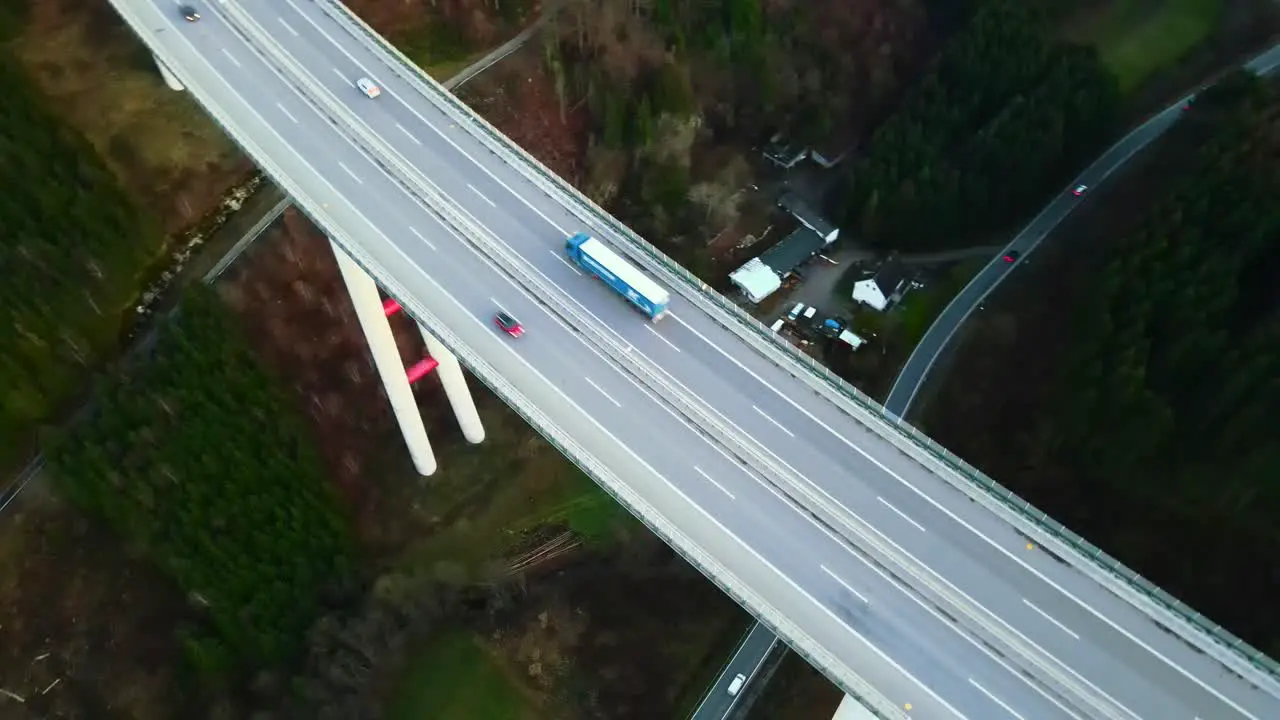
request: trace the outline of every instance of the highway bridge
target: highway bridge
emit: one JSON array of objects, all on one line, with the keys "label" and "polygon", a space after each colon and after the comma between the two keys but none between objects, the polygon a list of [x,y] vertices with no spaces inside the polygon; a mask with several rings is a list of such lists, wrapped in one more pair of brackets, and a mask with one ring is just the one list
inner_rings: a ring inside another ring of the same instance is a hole
[{"label": "highway bridge", "polygon": [[[174,0],[110,0],[155,56],[172,85],[185,88],[332,239],[341,265],[361,268],[480,379],[650,528],[879,718],[1253,720],[1280,717],[1275,664],[1164,594],[905,425],[889,421],[879,407],[802,355],[674,264],[520,150],[421,72],[341,5],[330,0],[207,0],[196,23],[184,21]],[[563,238],[583,229],[605,240],[672,290],[671,314],[654,325],[564,259]],[[515,344],[489,322],[500,307],[520,317],[529,333]],[[372,100],[354,87],[358,77],[372,78],[384,91]]]}]

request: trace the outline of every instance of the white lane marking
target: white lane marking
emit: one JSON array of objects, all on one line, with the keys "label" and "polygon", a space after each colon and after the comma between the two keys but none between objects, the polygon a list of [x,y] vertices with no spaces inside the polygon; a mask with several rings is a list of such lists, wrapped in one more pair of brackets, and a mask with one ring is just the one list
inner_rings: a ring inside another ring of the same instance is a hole
[{"label": "white lane marking", "polygon": [[1060,629],[1074,638],[1079,641],[1079,636],[1073,631],[1068,628],[1062,623],[1034,604],[1025,598],[1023,598],[1023,603]]},{"label": "white lane marking", "polygon": [[293,36],[298,37],[299,33],[281,17],[277,18],[281,25],[283,25],[287,31],[291,33]]},{"label": "white lane marking", "polygon": [[795,437],[794,433],[789,430],[767,414],[758,407],[752,404],[752,408],[759,414],[767,420],[787,434],[788,436]]},{"label": "white lane marking", "polygon": [[583,274],[578,268],[568,261],[559,253],[553,250],[548,251],[567,267],[573,271],[576,274],[580,276]]},{"label": "white lane marking", "polygon": [[653,327],[646,325],[646,329],[665,343],[677,352],[683,352],[669,340],[656,331]]},{"label": "white lane marking", "polygon": [[732,500],[737,498],[707,473],[697,466],[693,466],[695,471],[720,490]]},{"label": "white lane marking", "polygon": [[410,139],[416,144],[421,145],[421,141],[415,136],[409,130],[405,128],[397,122],[395,126]]},{"label": "white lane marking", "polygon": [[877,496],[878,500],[887,507],[916,528],[923,532],[927,532],[924,527],[887,501],[883,497]]},{"label": "white lane marking", "polygon": [[221,50],[224,55],[234,64],[238,67],[241,67],[241,64],[236,58],[229,50],[224,47]]},{"label": "white lane marking", "polygon": [[287,117],[297,125],[298,121],[282,104],[277,102],[277,106],[286,117]]},{"label": "white lane marking", "polygon": [[363,181],[350,169],[344,164],[340,161],[338,161],[338,165],[359,184],[363,184]]},{"label": "white lane marking", "polygon": [[478,196],[492,207],[496,207],[496,204],[486,196],[479,190],[469,183],[467,186],[469,188]]},{"label": "white lane marking", "polygon": [[1000,699],[970,677],[969,682],[971,684],[995,703],[1001,707],[1018,720],[1025,720],[1025,718]]},{"label": "white lane marking", "polygon": [[[1149,653],[1194,682],[1202,688],[1250,720],[1261,720],[1178,664],[1129,632],[1088,604],[1042,573],[964,520],[926,493],[894,472],[856,444],[852,442],[767,382],[701,333],[673,313],[668,313],[675,319],[734,364],[794,407],[832,435],[941,512],[1008,558]],[[819,486],[819,491],[847,512],[851,511]],[[1134,717],[1139,717],[1109,696],[1105,696]],[[1080,677],[1075,671],[1067,668],[1074,676]],[[862,424],[858,419],[850,416],[853,421]],[[868,428],[867,432],[877,434]]]},{"label": "white lane marking", "polygon": [[607,399],[614,403],[614,405],[620,408],[622,407],[621,403],[619,402],[589,378],[585,377],[583,379]]},{"label": "white lane marking", "polygon": [[411,226],[408,226],[408,228],[412,234],[413,234],[417,237],[430,248],[434,251],[438,248],[432,243],[418,231],[418,230]]},{"label": "white lane marking", "polygon": [[354,83],[348,79],[346,75],[341,71],[336,68],[331,68],[346,84],[353,85]]},{"label": "white lane marking", "polygon": [[821,570],[833,579],[849,592],[856,596],[865,604],[870,604],[869,600],[829,569],[824,565],[820,564],[819,566]]}]

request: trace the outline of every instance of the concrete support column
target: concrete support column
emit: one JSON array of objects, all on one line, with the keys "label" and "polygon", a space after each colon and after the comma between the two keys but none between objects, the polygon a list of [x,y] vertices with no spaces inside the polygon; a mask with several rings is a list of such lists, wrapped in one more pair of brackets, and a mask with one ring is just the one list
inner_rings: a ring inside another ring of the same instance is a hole
[{"label": "concrete support column", "polygon": [[335,243],[331,242],[333,252],[346,286],[356,314],[370,348],[375,367],[379,374],[415,467],[421,475],[430,476],[437,470],[437,463],[390,326],[386,318],[382,299],[376,282]]},{"label": "concrete support column", "polygon": [[453,353],[441,343],[424,326],[418,325],[419,329],[427,348],[428,353],[438,364],[435,370],[439,376],[458,423],[466,440],[474,445],[485,441],[485,432],[480,418],[460,365]]},{"label": "concrete support column", "polygon": [[185,87],[173,72],[157,57],[153,55],[153,58],[162,77],[169,88],[175,91],[184,91]]}]

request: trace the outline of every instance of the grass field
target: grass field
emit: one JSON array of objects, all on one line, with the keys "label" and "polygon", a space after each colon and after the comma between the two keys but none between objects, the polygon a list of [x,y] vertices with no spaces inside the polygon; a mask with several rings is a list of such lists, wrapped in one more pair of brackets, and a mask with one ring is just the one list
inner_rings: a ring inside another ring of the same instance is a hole
[{"label": "grass field", "polygon": [[438,638],[423,648],[406,670],[394,692],[387,717],[391,720],[473,720],[477,718],[488,720],[533,720],[537,717],[536,703],[504,669],[478,638],[466,631],[452,631]]},{"label": "grass field", "polygon": [[1067,33],[1072,39],[1095,45],[1105,63],[1118,76],[1123,91],[1132,91],[1158,71],[1175,63],[1204,40],[1215,28],[1225,8],[1225,0],[1110,0],[1098,6],[1087,6],[1068,22]]}]

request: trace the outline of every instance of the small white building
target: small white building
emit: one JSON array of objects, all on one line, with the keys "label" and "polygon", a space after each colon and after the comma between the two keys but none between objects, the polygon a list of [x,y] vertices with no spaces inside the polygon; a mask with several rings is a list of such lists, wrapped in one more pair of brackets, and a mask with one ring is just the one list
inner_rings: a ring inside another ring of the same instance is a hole
[{"label": "small white building", "polygon": [[883,311],[893,302],[899,299],[907,284],[905,270],[900,263],[892,258],[881,265],[874,275],[854,283],[852,298],[855,302],[865,304],[879,311]]},{"label": "small white building", "polygon": [[782,279],[775,270],[766,265],[759,256],[750,260],[729,275],[730,281],[753,303],[758,303],[781,287]]}]

